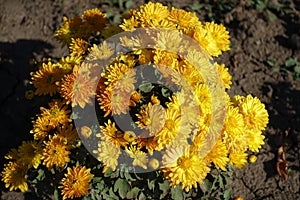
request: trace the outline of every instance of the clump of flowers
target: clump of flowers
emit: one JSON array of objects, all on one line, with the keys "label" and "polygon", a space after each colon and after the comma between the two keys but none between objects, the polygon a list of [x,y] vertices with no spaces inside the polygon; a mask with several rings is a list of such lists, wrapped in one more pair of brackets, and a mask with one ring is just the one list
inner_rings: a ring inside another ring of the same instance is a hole
[{"label": "clump of flowers", "polygon": [[33,141],[24,142],[16,149],[12,149],[5,157],[8,161],[2,173],[2,180],[8,189],[27,191],[30,184],[33,189],[48,176],[52,177],[53,192],[63,199],[85,196],[104,198],[119,196],[123,198],[172,198],[175,194],[190,197],[205,194],[202,186],[211,174],[217,171],[224,173],[233,166],[239,168],[246,167],[249,152],[258,152],[264,142],[263,132],[268,122],[268,114],[263,103],[257,98],[251,95],[230,97],[225,90],[230,88],[232,78],[224,64],[212,63],[212,59],[229,50],[229,34],[224,26],[211,22],[201,22],[195,14],[181,9],[173,8],[171,10],[159,3],[150,2],[124,15],[121,24],[117,26],[109,24],[105,14],[98,9],[87,10],[82,15],[70,19],[64,18],[64,23],[56,32],[55,36],[63,44],[69,46],[70,54],[56,61],[50,59],[41,63],[37,71],[31,73],[33,85],[37,96],[45,95],[49,97],[49,104],[40,108],[40,112],[36,115],[31,132]]}]

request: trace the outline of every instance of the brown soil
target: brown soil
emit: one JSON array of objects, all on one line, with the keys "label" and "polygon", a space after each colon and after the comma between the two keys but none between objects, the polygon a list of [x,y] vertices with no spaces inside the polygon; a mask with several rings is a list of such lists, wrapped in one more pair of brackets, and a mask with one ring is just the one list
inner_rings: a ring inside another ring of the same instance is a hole
[{"label": "brown soil", "polygon": [[[258,10],[247,5],[245,1],[233,1],[234,7],[225,11],[216,8],[218,4],[212,2],[204,4],[214,6],[215,20],[222,23],[230,30],[232,45],[232,50],[216,60],[224,62],[228,66],[233,77],[233,84],[229,93],[242,95],[251,94],[261,99],[265,104],[270,116],[270,121],[267,129],[264,133],[266,137],[265,144],[258,155],[258,160],[254,164],[250,164],[244,169],[236,170],[228,186],[232,191],[232,196],[240,196],[247,200],[254,199],[300,199],[300,167],[299,163],[300,147],[300,81],[294,80],[293,74],[289,73],[284,70],[277,71],[267,64],[267,60],[276,60],[276,66],[282,66],[288,58],[300,58],[300,8],[294,5],[300,5],[298,0],[286,1],[291,9],[283,13],[275,12],[278,18],[272,21],[268,18],[265,10]],[[98,7],[104,12],[108,10],[118,13],[123,9],[98,0],[56,0],[52,1],[34,0],[30,1],[24,0],[0,0],[0,86],[1,90],[0,99],[0,131],[0,170],[2,171],[4,161],[3,157],[9,149],[20,144],[22,140],[30,138],[31,118],[38,109],[36,105],[25,99],[24,95],[29,82],[31,68],[29,67],[32,59],[39,60],[43,57],[58,57],[67,53],[53,37],[53,33],[61,23],[63,16],[71,17],[77,14],[81,14],[85,9]],[[288,164],[289,177],[286,182],[276,172],[277,151],[280,146],[284,147]],[[8,192],[1,181],[2,199],[34,199],[29,193]],[[174,0],[176,1],[159,1],[166,5],[178,7],[191,11],[190,6],[197,2],[192,0],[184,1]],[[196,12],[201,20],[208,20],[208,12],[203,9]],[[134,8],[140,5],[145,1],[135,1]]]}]

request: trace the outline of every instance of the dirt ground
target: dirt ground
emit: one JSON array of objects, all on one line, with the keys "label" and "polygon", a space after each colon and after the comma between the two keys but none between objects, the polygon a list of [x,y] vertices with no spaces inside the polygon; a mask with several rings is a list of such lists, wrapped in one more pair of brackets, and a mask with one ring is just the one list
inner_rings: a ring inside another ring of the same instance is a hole
[{"label": "dirt ground", "polygon": [[[229,94],[245,95],[250,93],[259,98],[265,104],[270,116],[270,121],[267,129],[264,133],[266,137],[265,144],[258,155],[257,162],[235,172],[228,186],[232,191],[232,196],[242,196],[245,200],[258,199],[276,199],[289,200],[300,199],[300,166],[299,162],[300,148],[300,81],[293,78],[294,73],[289,73],[282,67],[289,58],[297,58],[300,62],[300,1],[270,1],[274,3],[283,2],[291,9],[282,13],[278,11],[274,12],[277,18],[272,21],[267,14],[267,8],[260,10],[246,3],[250,1],[221,1],[225,5],[229,4],[234,6],[227,8],[218,7],[217,1],[204,1],[203,5],[208,6],[196,11],[201,20],[207,20],[212,18],[208,8],[212,8],[215,20],[224,24],[230,32],[232,45],[232,49],[216,60],[224,63],[228,66],[233,77],[233,84]],[[55,0],[51,1],[37,0],[0,0],[0,86],[1,90],[0,97],[0,170],[2,171],[4,161],[3,157],[11,147],[15,147],[30,136],[29,131],[31,127],[31,119],[37,107],[23,97],[29,82],[30,64],[33,58],[39,60],[43,57],[58,57],[66,54],[66,50],[53,37],[54,30],[61,24],[63,15],[71,17],[77,14],[81,14],[85,9],[97,7],[104,11],[111,11],[116,14],[123,12],[123,8],[116,4],[112,5],[108,1],[86,0]],[[288,164],[288,181],[283,180],[276,171],[277,151],[280,146],[283,146]],[[1,199],[33,199],[30,195],[17,192],[8,192],[1,181],[0,186],[2,192]],[[159,1],[166,5],[177,7],[192,11],[192,6],[198,2],[190,0],[184,1],[176,0],[174,1]],[[134,1],[133,8],[137,7],[146,1]],[[279,71],[276,67],[282,66]],[[269,61],[275,61],[273,65]]]}]

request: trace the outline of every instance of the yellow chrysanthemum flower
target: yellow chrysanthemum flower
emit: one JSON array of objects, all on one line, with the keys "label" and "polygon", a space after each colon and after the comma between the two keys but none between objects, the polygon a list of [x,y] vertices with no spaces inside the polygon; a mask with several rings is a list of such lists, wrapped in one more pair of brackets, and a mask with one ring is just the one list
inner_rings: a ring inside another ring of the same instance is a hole
[{"label": "yellow chrysanthemum flower", "polygon": [[245,122],[246,127],[251,130],[256,129],[260,130],[264,130],[269,120],[268,117],[268,113],[266,109],[265,110],[265,105],[256,97],[252,97],[251,95],[247,95],[247,96],[239,105],[240,113],[244,116]]},{"label": "yellow chrysanthemum flower", "polygon": [[10,191],[20,189],[22,193],[23,192],[26,192],[28,189],[28,185],[26,181],[26,174],[28,169],[27,165],[17,162],[10,162],[4,165],[4,169],[1,174],[2,178],[1,180],[5,183],[5,186],[7,189],[8,187]]},{"label": "yellow chrysanthemum flower", "polygon": [[217,68],[219,72],[223,84],[226,89],[229,89],[231,84],[232,84],[231,79],[232,81],[232,77],[229,73],[228,70],[229,69],[225,67],[225,64],[221,64],[221,65],[217,63],[214,63],[214,64]]},{"label": "yellow chrysanthemum flower", "polygon": [[147,155],[145,152],[141,151],[136,147],[135,146],[131,146],[125,149],[125,150],[128,155],[133,159],[132,164],[134,166],[138,166],[144,168],[142,169],[147,169],[148,156]]},{"label": "yellow chrysanthemum flower", "polygon": [[79,57],[85,54],[88,49],[88,45],[89,46],[88,42],[80,38],[75,38],[77,39],[71,38],[71,43],[69,47],[70,51],[70,55],[73,57]]},{"label": "yellow chrysanthemum flower", "polygon": [[102,138],[101,139],[101,140],[108,141],[117,146],[118,147],[122,146],[126,146],[127,142],[124,138],[124,133],[123,133],[116,128],[115,123],[116,122],[112,122],[110,119],[106,122],[108,123],[104,123],[104,126],[100,126],[100,129],[101,133],[97,134],[96,133],[96,137]]},{"label": "yellow chrysanthemum flower", "polygon": [[149,2],[149,3],[142,5],[136,14],[136,16],[141,23],[141,26],[144,27],[153,27],[150,25],[152,25],[154,21],[158,21],[158,22],[165,19],[169,16],[169,11],[167,7],[162,5],[161,3],[155,3]]},{"label": "yellow chrysanthemum flower", "polygon": [[152,155],[154,150],[157,149],[158,144],[157,139],[153,136],[149,136],[149,134],[142,134],[137,140],[138,148],[140,149],[144,147],[145,147],[150,155]]},{"label": "yellow chrysanthemum flower", "polygon": [[261,148],[261,147],[264,143],[265,136],[261,134],[261,131],[259,130],[251,130],[253,131],[249,131],[247,132],[248,142],[249,150],[255,152],[259,152],[259,148]]},{"label": "yellow chrysanthemum flower", "polygon": [[201,113],[210,113],[211,109],[211,97],[209,89],[207,85],[205,84],[200,83],[195,86],[195,92],[200,108]]},{"label": "yellow chrysanthemum flower", "polygon": [[69,113],[71,112],[64,103],[58,100],[53,100],[53,101],[49,103],[49,109],[42,107],[40,108],[41,112],[41,114],[37,117],[41,117],[47,119],[48,119],[48,123],[50,127],[54,128],[61,124],[65,124],[69,122],[71,122],[71,120],[69,117]]},{"label": "yellow chrysanthemum flower", "polygon": [[177,110],[171,107],[166,109],[166,117],[165,122],[163,127],[159,132],[155,134],[155,139],[157,139],[159,145],[157,150],[159,150],[168,145],[175,137],[179,130],[181,123],[181,116],[180,111]]},{"label": "yellow chrysanthemum flower", "polygon": [[94,9],[85,10],[82,16],[83,21],[85,22],[83,28],[86,31],[92,33],[96,33],[97,31],[101,32],[107,22],[106,14],[102,13],[98,8],[94,8]]},{"label": "yellow chrysanthemum flower", "polygon": [[193,27],[199,25],[201,25],[201,23],[195,13],[188,12],[184,10],[180,9],[179,9],[172,7],[172,9],[169,16],[168,15],[168,20],[172,22],[176,25],[178,29],[181,29],[189,27]]},{"label": "yellow chrysanthemum flower", "polygon": [[216,167],[216,168],[221,169],[224,171],[226,171],[226,165],[229,160],[228,156],[227,158],[228,152],[225,145],[221,140],[218,140],[210,152],[206,155],[205,160],[206,158],[209,162],[213,162]]},{"label": "yellow chrysanthemum flower", "polygon": [[171,148],[173,149],[169,149],[164,153],[162,163],[163,167],[161,170],[166,178],[170,181],[170,185],[173,186],[180,184],[183,189],[187,192],[193,187],[197,188],[197,184],[201,184],[206,176],[210,169],[207,165],[206,161],[202,158],[201,158],[196,154],[191,152],[187,149]]},{"label": "yellow chrysanthemum flower", "polygon": [[[207,49],[210,55],[215,56],[221,55],[223,50],[224,51],[230,50],[229,43],[230,45],[229,36],[230,38],[229,33],[226,29],[222,24],[216,24],[213,22],[207,22],[204,24],[204,28],[206,31],[206,36],[204,36],[208,39],[209,43],[208,49]],[[212,43],[212,47],[211,45]]]},{"label": "yellow chrysanthemum flower", "polygon": [[134,87],[133,85],[134,81],[133,77],[135,76],[135,70],[134,70],[129,66],[125,64],[121,63],[115,63],[114,65],[110,65],[106,70],[106,71],[101,74],[102,77],[107,79],[108,80],[104,83],[108,86],[113,89],[117,84],[119,80],[123,79],[121,78],[128,79],[133,79],[133,81],[129,81],[128,86],[130,88]]},{"label": "yellow chrysanthemum flower", "polygon": [[64,74],[59,63],[54,64],[49,61],[46,65],[44,62],[38,71],[30,73],[32,81],[29,83],[33,84],[36,89],[35,94],[38,95],[45,95],[50,94],[48,95],[53,96],[58,90],[56,83],[58,80],[59,82],[64,75]]},{"label": "yellow chrysanthemum flower", "polygon": [[127,19],[123,19],[123,23],[120,25],[120,29],[121,28],[125,31],[129,31],[133,30],[138,27],[140,27],[140,23],[137,19],[136,21],[136,17],[133,16]]},{"label": "yellow chrysanthemum flower", "polygon": [[47,137],[50,132],[53,128],[53,127],[49,125],[49,121],[48,117],[39,117],[34,121],[33,122],[33,129],[29,132],[32,133],[34,135],[34,139],[37,140],[42,140],[46,137]]},{"label": "yellow chrysanthemum flower", "polygon": [[75,166],[72,168],[68,167],[65,176],[61,181],[61,185],[57,187],[63,191],[61,191],[64,200],[69,198],[73,199],[74,198],[83,196],[88,194],[89,184],[90,186],[90,181],[94,176],[94,175],[90,173],[91,169],[86,169],[85,165],[84,167],[77,165],[79,166]]},{"label": "yellow chrysanthemum flower", "polygon": [[238,152],[234,153],[230,153],[229,156],[229,160],[230,164],[231,164],[238,168],[243,168],[247,164],[247,160],[248,154],[244,152]]},{"label": "yellow chrysanthemum flower", "polygon": [[56,38],[64,45],[69,45],[71,42],[71,38],[80,38],[87,39],[87,37],[86,33],[83,32],[82,27],[83,23],[82,19],[78,16],[73,17],[75,18],[69,19],[67,17],[63,17],[63,21],[64,21],[62,26],[56,30],[55,35]]},{"label": "yellow chrysanthemum flower", "polygon": [[238,108],[231,106],[227,107],[226,116],[224,123],[224,131],[222,135],[225,144],[230,153],[238,152],[246,150],[248,141],[246,137],[246,133],[245,129],[243,116],[240,114]]},{"label": "yellow chrysanthemum flower", "polygon": [[87,58],[87,60],[95,61],[100,60],[107,60],[115,53],[114,49],[113,49],[108,45],[106,41],[105,41],[99,46],[98,47],[95,43],[89,50],[90,53],[89,54]]},{"label": "yellow chrysanthemum flower", "polygon": [[153,38],[155,42],[155,49],[166,51],[174,53],[177,53],[186,51],[188,48],[189,47],[187,42],[184,39],[181,33],[176,31],[162,31],[158,33],[156,37]]},{"label": "yellow chrysanthemum flower", "polygon": [[121,152],[119,147],[108,141],[100,141],[98,144],[98,149],[93,151],[97,156],[97,159],[102,162],[103,162],[106,167],[105,169],[104,167],[104,171],[108,169],[107,167],[113,168],[111,169],[114,171],[115,171],[118,164],[118,159]]},{"label": "yellow chrysanthemum flower", "polygon": [[80,69],[78,73],[78,71],[73,71],[73,73],[66,75],[59,85],[59,91],[62,96],[66,101],[67,104],[71,102],[72,107],[79,105],[82,109],[83,108],[88,104],[92,104],[91,98],[92,99],[96,93],[96,91],[97,77],[91,77],[86,73],[80,73]]},{"label": "yellow chrysanthemum flower", "polygon": [[66,164],[66,163],[70,162],[70,160],[69,156],[71,152],[69,150],[70,147],[66,145],[65,140],[61,138],[57,135],[53,135],[55,136],[49,136],[49,141],[44,141],[45,147],[43,153],[43,165],[44,165],[49,169],[50,169],[55,166],[57,168],[63,168]]},{"label": "yellow chrysanthemum flower", "polygon": [[42,145],[39,143],[35,141],[27,141],[29,142],[23,141],[21,146],[18,147],[18,149],[19,157],[18,162],[25,164],[23,165],[27,165],[30,167],[34,167],[36,170],[41,162],[42,156]]},{"label": "yellow chrysanthemum flower", "polygon": [[65,56],[67,57],[62,57],[60,62],[61,66],[60,67],[64,72],[66,74],[70,73],[74,70],[73,69],[79,68],[79,67],[81,64],[83,60],[84,59],[80,56]]},{"label": "yellow chrysanthemum flower", "polygon": [[178,55],[174,53],[169,52],[156,49],[154,52],[154,57],[153,57],[155,65],[160,65],[172,68],[172,69],[176,69],[179,63],[177,59],[178,59]]},{"label": "yellow chrysanthemum flower", "polygon": [[66,124],[57,128],[56,134],[62,139],[65,140],[65,143],[70,146],[74,144],[76,140],[77,138],[78,140],[78,135],[76,130],[73,126],[72,124]]}]

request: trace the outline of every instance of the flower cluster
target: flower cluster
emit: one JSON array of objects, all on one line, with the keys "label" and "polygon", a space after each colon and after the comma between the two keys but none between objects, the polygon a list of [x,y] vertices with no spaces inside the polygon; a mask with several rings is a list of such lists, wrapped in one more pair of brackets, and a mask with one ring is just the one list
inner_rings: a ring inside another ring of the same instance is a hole
[{"label": "flower cluster", "polygon": [[[42,107],[33,122],[32,136],[35,140],[23,143],[16,149],[12,149],[5,158],[9,160],[2,173],[2,179],[11,190],[19,189],[23,191],[28,190],[26,174],[30,168],[38,169],[44,167],[49,170],[54,169],[65,173],[65,177],[59,183],[63,199],[83,196],[88,193],[89,181],[94,177],[90,168],[86,168],[83,163],[72,164],[72,150],[86,147],[91,148],[91,153],[104,164],[103,173],[110,169],[114,171],[121,166],[140,171],[158,170],[171,186],[178,186],[187,191],[200,185],[213,168],[226,171],[228,164],[241,168],[247,164],[248,152],[258,152],[265,140],[262,133],[268,122],[268,114],[263,103],[257,98],[250,95],[229,97],[225,89],[230,89],[232,78],[224,64],[212,63],[212,58],[221,55],[223,51],[229,50],[229,34],[223,25],[199,21],[197,14],[174,8],[169,9],[161,4],[150,2],[124,15],[120,26],[109,25],[105,15],[98,9],[85,11],[82,16],[69,19],[65,18],[62,26],[57,30],[55,35],[61,42],[69,47],[70,54],[55,62],[50,59],[42,63],[37,71],[31,73],[32,83],[35,88],[34,95],[47,95],[52,99],[47,107]],[[89,116],[82,113],[93,108],[98,121],[88,120]],[[117,41],[108,39],[119,33],[118,42],[120,48],[111,44]],[[99,45],[97,41],[106,40]]]}]

